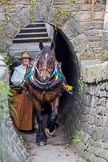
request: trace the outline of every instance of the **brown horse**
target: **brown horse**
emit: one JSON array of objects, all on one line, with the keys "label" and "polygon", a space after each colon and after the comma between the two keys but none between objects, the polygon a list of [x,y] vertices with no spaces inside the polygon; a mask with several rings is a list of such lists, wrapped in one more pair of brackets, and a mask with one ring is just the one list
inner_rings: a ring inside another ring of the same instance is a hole
[{"label": "brown horse", "polygon": [[[58,115],[59,98],[60,98],[63,85],[65,78],[62,72],[61,71],[61,66],[58,62],[55,57],[54,48],[54,43],[52,42],[50,46],[44,46],[42,42],[40,42],[39,45],[41,52],[39,56],[35,62],[31,70],[28,75],[29,82],[30,84],[29,89],[31,97],[37,113],[36,116],[37,114],[38,131],[36,139],[36,143],[39,145],[45,145],[47,141],[47,137],[50,136],[54,135],[55,131],[55,126]],[[45,130],[43,126],[42,109],[42,105],[44,105],[46,103],[50,104],[51,110],[50,117],[49,115],[48,120],[46,123],[46,127]]]}]

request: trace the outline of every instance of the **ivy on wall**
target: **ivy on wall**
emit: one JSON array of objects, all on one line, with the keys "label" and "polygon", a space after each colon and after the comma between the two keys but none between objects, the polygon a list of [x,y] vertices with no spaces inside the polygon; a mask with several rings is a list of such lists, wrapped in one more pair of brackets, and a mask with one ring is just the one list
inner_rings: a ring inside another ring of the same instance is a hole
[{"label": "ivy on wall", "polygon": [[35,16],[36,5],[38,1],[39,0],[29,0],[30,5],[31,3],[31,7],[32,19],[32,23],[36,21]]},{"label": "ivy on wall", "polygon": [[68,20],[71,15],[72,12],[68,10],[60,8],[57,8],[55,14],[55,25],[59,27],[60,27]]}]

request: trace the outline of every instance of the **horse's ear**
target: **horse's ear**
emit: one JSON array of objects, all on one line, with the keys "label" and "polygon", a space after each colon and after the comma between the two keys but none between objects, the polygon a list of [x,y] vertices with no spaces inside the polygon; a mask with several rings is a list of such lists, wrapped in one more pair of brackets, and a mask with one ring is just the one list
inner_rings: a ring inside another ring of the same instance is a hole
[{"label": "horse's ear", "polygon": [[44,47],[42,42],[40,42],[39,45],[40,50],[44,49],[42,48]]},{"label": "horse's ear", "polygon": [[55,43],[53,42],[51,42],[51,45],[50,46],[52,51],[55,47]]}]

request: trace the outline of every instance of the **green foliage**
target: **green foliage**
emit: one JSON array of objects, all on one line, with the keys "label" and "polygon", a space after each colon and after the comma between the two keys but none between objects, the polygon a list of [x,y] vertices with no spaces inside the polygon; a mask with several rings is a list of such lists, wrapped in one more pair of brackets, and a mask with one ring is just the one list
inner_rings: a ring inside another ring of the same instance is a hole
[{"label": "green foliage", "polygon": [[80,141],[80,133],[78,131],[75,135],[73,140],[74,144],[78,144]]},{"label": "green foliage", "polygon": [[78,82],[78,88],[79,86],[78,91],[80,95],[83,91],[84,89],[84,83],[82,78],[80,78]]},{"label": "green foliage", "polygon": [[12,96],[13,95],[9,89],[9,85],[6,83],[2,81],[0,81],[0,115],[1,115],[4,122],[7,120],[9,120],[10,116],[9,117],[9,113],[11,113],[11,106],[9,104],[10,101]]},{"label": "green foliage", "polygon": [[0,4],[6,4],[8,1],[9,0],[0,0]]},{"label": "green foliage", "polygon": [[39,0],[29,0],[30,5],[31,3],[31,8],[32,18],[32,22],[33,24],[36,20],[35,17],[35,13],[36,5],[38,1]]},{"label": "green foliage", "polygon": [[5,19],[4,22],[3,20],[0,26],[0,33],[6,28],[7,22]]},{"label": "green foliage", "polygon": [[90,155],[94,154],[94,147],[91,146],[91,148],[89,150]]},{"label": "green foliage", "polygon": [[94,162],[88,159],[84,161],[87,162]]},{"label": "green foliage", "polygon": [[71,0],[71,2],[72,4],[76,2],[76,0]]},{"label": "green foliage", "polygon": [[108,56],[102,56],[101,61],[108,61]]},{"label": "green foliage", "polygon": [[6,95],[12,96],[12,94],[7,88],[6,82],[5,84],[3,81],[0,81],[0,94],[3,93],[8,94]]},{"label": "green foliage", "polygon": [[14,61],[12,61],[11,57],[8,53],[5,57],[5,62],[9,70],[10,71],[12,67],[12,65]]},{"label": "green foliage", "polygon": [[7,119],[9,114],[9,102],[12,96],[13,95],[9,89],[9,88],[8,84],[2,81],[0,81],[0,112],[2,115],[3,119]]},{"label": "green foliage", "polygon": [[108,111],[104,113],[104,116],[107,116],[108,118]]},{"label": "green foliage", "polygon": [[29,0],[30,4],[36,4],[38,0]]},{"label": "green foliage", "polygon": [[55,25],[60,27],[68,20],[71,15],[71,11],[61,8],[57,8],[56,10],[55,17]]},{"label": "green foliage", "polygon": [[19,131],[18,134],[20,140],[24,145],[24,139],[21,133]]}]

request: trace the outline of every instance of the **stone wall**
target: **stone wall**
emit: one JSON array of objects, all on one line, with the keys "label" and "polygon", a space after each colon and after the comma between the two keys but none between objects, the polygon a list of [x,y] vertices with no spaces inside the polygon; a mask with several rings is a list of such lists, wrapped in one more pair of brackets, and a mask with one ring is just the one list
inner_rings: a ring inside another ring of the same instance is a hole
[{"label": "stone wall", "polygon": [[82,77],[83,81],[81,85],[82,89],[82,91],[75,96],[74,97],[72,105],[68,106],[66,106],[66,110],[63,111],[66,112],[64,111],[70,112],[66,117],[65,115],[66,119],[65,122],[69,138],[72,143],[81,156],[87,161],[94,162],[107,162],[108,160],[108,153],[107,155],[108,147],[108,62],[103,62],[92,65],[91,64],[90,66],[88,62],[87,65],[82,64]]},{"label": "stone wall", "polygon": [[25,147],[23,146],[23,142],[21,140],[21,134],[18,133],[15,129],[13,125],[12,121],[10,117],[10,110],[8,102],[9,102],[8,97],[8,91],[5,89],[9,89],[8,83],[9,81],[9,74],[6,66],[4,62],[4,58],[0,56],[0,162],[29,162],[31,161],[29,155],[26,151]]},{"label": "stone wall", "polygon": [[[0,30],[1,37],[0,44],[0,51],[4,52],[5,51],[11,46],[13,40],[22,27],[24,27],[32,23],[33,18],[36,21],[44,21],[55,26],[58,24],[58,26],[67,36],[69,38],[77,53],[78,58],[82,60],[83,59],[94,59],[101,58],[103,54],[103,47],[105,46],[105,42],[107,42],[107,40],[104,33],[106,33],[107,33],[106,27],[104,27],[104,32],[103,31],[103,26],[106,26],[107,22],[107,9],[106,11],[106,15],[104,19],[105,11],[105,5],[100,3],[96,3],[94,7],[90,4],[86,4],[83,0],[79,0],[74,3],[75,4],[70,4],[70,0],[67,0],[65,5],[65,3],[60,6],[58,2],[58,5],[52,1],[50,4],[48,0],[39,1],[35,4],[30,5],[29,0],[21,0],[17,2],[14,0],[10,0],[8,6],[8,13],[8,20],[6,26],[7,27],[2,29],[4,30]],[[5,9],[4,6],[0,6],[1,13],[0,18],[0,25],[6,18],[4,12]],[[55,15],[58,9],[63,12],[65,16],[63,17],[62,18],[63,13],[60,17]],[[60,20],[62,20],[62,24],[59,25]],[[68,11],[70,11],[70,13],[67,17]],[[54,18],[57,17],[56,19]]]},{"label": "stone wall", "polygon": [[107,44],[108,46],[108,39],[107,41],[108,31],[108,24],[107,26],[108,22],[107,24],[108,16],[108,1],[106,1],[107,5],[106,6],[106,10],[104,18],[104,22],[103,33],[103,40],[102,38],[103,50],[104,56],[108,57],[107,52],[108,48]]},{"label": "stone wall", "polygon": [[[108,155],[106,154],[108,149],[108,137],[107,139],[108,131],[108,112],[108,103],[107,99],[108,97],[107,93],[108,89],[107,83],[108,71],[108,67],[107,63],[98,63],[98,65],[91,65],[91,61],[90,66],[86,65],[82,65],[82,76],[83,82],[81,82],[81,92],[71,97],[68,97],[68,101],[64,108],[65,115],[66,119],[65,121],[68,134],[71,142],[74,141],[73,143],[80,154],[82,156],[86,159],[92,162],[108,162]],[[94,59],[101,55],[102,49],[102,42],[103,22],[104,16],[105,6],[100,6],[99,8],[101,12],[99,12],[95,9],[94,17],[92,17],[92,7],[85,4],[83,4],[83,0],[79,0],[73,5],[64,5],[64,9],[73,9],[73,13],[69,19],[65,21],[61,29],[66,35],[74,47],[77,52],[77,56],[81,59]],[[10,1],[11,5],[10,6],[9,21],[6,26],[0,33],[0,56],[6,55],[11,45],[13,40],[22,27],[26,26],[32,22],[33,14],[35,15],[36,21],[46,21],[54,25],[55,6],[51,5],[51,9],[49,12],[49,5],[46,4],[47,1],[38,1],[38,6],[34,5],[34,9],[38,9],[34,13],[30,4],[28,0],[23,0],[19,1]],[[30,160],[26,151],[23,145],[19,139],[18,135],[14,129],[9,113],[8,101],[6,95],[6,102],[1,102],[0,111],[0,128],[4,132],[0,131],[0,145],[4,147],[0,147],[1,155],[0,154],[1,159],[7,162],[29,162]],[[0,80],[8,82],[8,78],[5,77],[9,75],[3,61],[3,57],[0,57],[0,66],[3,70],[0,70]],[[4,6],[0,6],[1,13],[0,14],[0,25],[5,18],[4,11]],[[6,94],[2,94],[2,91],[0,91],[1,99],[5,99]],[[7,144],[8,146],[9,149],[7,149]],[[105,19],[105,24],[107,21]],[[2,155],[5,153],[5,156]],[[78,11],[80,7],[80,11]],[[6,118],[2,117],[5,116]],[[47,17],[44,16],[47,15]]]}]

